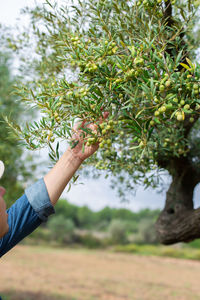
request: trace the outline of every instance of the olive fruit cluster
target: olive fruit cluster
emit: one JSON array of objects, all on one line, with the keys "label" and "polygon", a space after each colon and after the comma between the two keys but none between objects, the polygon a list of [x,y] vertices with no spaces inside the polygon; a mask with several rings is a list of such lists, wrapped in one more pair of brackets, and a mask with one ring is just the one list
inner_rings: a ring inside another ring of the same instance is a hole
[{"label": "olive fruit cluster", "polygon": [[109,43],[107,40],[104,42],[105,46],[109,46],[107,48],[107,53],[108,55],[112,55],[115,54],[118,49],[118,47],[114,41],[113,42],[109,44]]},{"label": "olive fruit cluster", "polygon": [[86,68],[87,68],[89,72],[92,72],[98,69],[98,66],[93,62],[89,62],[86,64]]},{"label": "olive fruit cluster", "polygon": [[185,116],[184,112],[178,111],[179,112],[175,112],[177,113],[175,114],[178,121],[184,121],[185,117]]},{"label": "olive fruit cluster", "polygon": [[77,45],[83,46],[83,44],[80,39],[81,38],[77,36],[73,36],[69,39],[71,40],[71,44],[76,47],[79,46]]},{"label": "olive fruit cluster", "polygon": [[55,121],[58,123],[60,123],[61,120],[60,119],[59,115],[57,111],[55,111],[54,114]]},{"label": "olive fruit cluster", "polygon": [[161,114],[165,112],[166,112],[167,108],[167,106],[166,105],[162,105],[162,106],[158,108],[159,109],[154,112],[154,116],[157,117]]},{"label": "olive fruit cluster", "polygon": [[[143,4],[144,7],[149,8],[153,7],[157,5],[160,5],[161,4],[163,0],[139,0],[137,3],[137,5],[139,5]],[[176,0],[172,0],[172,4],[175,4]],[[167,0],[165,0],[166,3]]]},{"label": "olive fruit cluster", "polygon": [[136,57],[134,60],[134,64],[137,66],[143,66],[144,64],[144,59],[141,57]]},{"label": "olive fruit cluster", "polygon": [[80,98],[86,96],[88,92],[88,89],[86,87],[82,87],[79,89],[73,90],[75,91],[70,90],[67,92],[66,97],[69,99],[71,99],[72,95],[73,96],[76,98]]},{"label": "olive fruit cluster", "polygon": [[196,83],[194,83],[193,86],[194,94],[197,95],[199,94],[199,85]]},{"label": "olive fruit cluster", "polygon": [[117,123],[117,121],[111,120],[107,121],[109,122],[104,122],[99,125],[100,129],[101,127],[101,131],[102,137],[101,138],[99,147],[102,148],[103,148],[107,145],[109,147],[111,146],[112,142],[110,138],[108,138],[108,136],[110,132],[110,131],[114,129],[114,125],[118,124]]},{"label": "olive fruit cluster", "polygon": [[171,79],[170,79],[168,74],[166,72],[164,76],[164,77],[161,81],[159,87],[159,91],[162,92],[163,92],[171,87],[172,83]]},{"label": "olive fruit cluster", "polygon": [[119,122],[112,120],[107,121],[109,122],[104,122],[99,125],[100,132],[100,136],[97,135],[92,137],[89,137],[87,140],[86,146],[90,146],[97,143],[98,141],[100,148],[111,147],[112,143],[111,139],[107,136],[111,133],[109,132],[114,129],[114,125],[115,125]]},{"label": "olive fruit cluster", "polygon": [[98,141],[97,137],[91,137],[87,139],[87,141],[86,146],[90,146],[97,143],[97,139]]}]

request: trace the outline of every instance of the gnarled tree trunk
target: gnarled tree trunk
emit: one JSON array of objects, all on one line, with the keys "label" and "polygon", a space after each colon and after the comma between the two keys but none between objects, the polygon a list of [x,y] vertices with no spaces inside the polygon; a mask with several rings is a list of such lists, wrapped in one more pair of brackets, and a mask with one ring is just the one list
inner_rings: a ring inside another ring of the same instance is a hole
[{"label": "gnarled tree trunk", "polygon": [[[193,201],[193,192],[195,187],[200,181],[200,172],[190,158],[188,153],[188,157],[171,158],[171,160],[165,159],[162,156],[158,162],[160,167],[167,169],[172,177],[172,182],[167,193],[165,206],[156,223],[156,229],[159,239],[162,244],[173,244],[179,242],[188,242],[197,238],[200,238],[200,208],[194,210]],[[169,28],[176,25],[176,21],[172,15],[172,7],[171,0],[166,0],[165,5],[164,16]],[[172,49],[170,44],[170,47],[166,48],[166,51],[172,58],[176,52],[183,48],[185,53],[183,63],[187,64],[186,57],[190,57],[187,51],[187,46],[184,40],[184,29],[180,34],[181,42],[180,49]],[[184,137],[187,138],[194,124],[189,121],[189,117],[184,120]],[[181,71],[183,67],[179,64],[176,71]],[[200,115],[196,115],[194,119],[197,121]]]},{"label": "gnarled tree trunk", "polygon": [[196,209],[193,208],[193,192],[196,185],[200,182],[200,178],[198,172],[187,158],[177,158],[172,161],[169,171],[174,170],[171,172],[172,178],[172,182],[167,193],[166,202],[165,206],[158,219],[156,223],[156,229],[159,241],[163,244],[173,244],[179,242],[188,242],[197,238],[200,238],[200,208]]}]

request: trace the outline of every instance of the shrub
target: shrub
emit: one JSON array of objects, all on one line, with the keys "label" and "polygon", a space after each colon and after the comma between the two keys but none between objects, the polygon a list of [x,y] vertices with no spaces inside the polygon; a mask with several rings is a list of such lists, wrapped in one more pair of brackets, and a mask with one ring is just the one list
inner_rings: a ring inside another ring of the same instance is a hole
[{"label": "shrub", "polygon": [[95,226],[96,230],[101,231],[106,231],[109,225],[109,222],[106,220],[101,220],[103,221],[99,221],[99,223]]},{"label": "shrub", "polygon": [[161,257],[162,256],[173,257],[177,258],[179,257],[183,257],[183,256],[180,250],[173,248],[169,247],[169,249],[167,246],[166,248],[162,248],[160,252]]},{"label": "shrub", "polygon": [[154,221],[153,220],[149,218],[144,218],[146,219],[142,219],[138,225],[138,235],[135,241],[135,242],[147,244],[154,244],[158,242],[154,225]]},{"label": "shrub", "polygon": [[200,249],[200,239],[197,239],[187,244],[186,247],[188,247]]},{"label": "shrub", "polygon": [[112,220],[108,228],[108,231],[110,235],[111,239],[112,242],[116,244],[123,244],[127,242],[127,236],[126,232],[127,230],[125,222],[121,220],[115,219],[113,220]]},{"label": "shrub", "polygon": [[101,242],[101,240],[96,237],[95,237],[91,234],[87,234],[80,236],[80,243],[84,246],[88,248],[98,248],[103,246]]},{"label": "shrub", "polygon": [[63,199],[59,199],[59,201],[57,203],[55,208],[56,212],[56,216],[61,215],[65,217],[65,219],[71,219],[76,226],[78,225],[77,216],[77,214],[79,207],[68,202],[67,200]]},{"label": "shrub", "polygon": [[134,244],[130,244],[128,245],[122,245],[124,246],[120,245],[115,247],[114,250],[114,251],[121,252],[134,253],[138,253],[138,248],[139,246]]},{"label": "shrub", "polygon": [[51,238],[51,234],[49,230],[45,228],[39,227],[34,231],[33,231],[29,237],[29,238],[33,239],[37,241],[49,241]]},{"label": "shrub", "polygon": [[73,241],[74,228],[75,228],[73,221],[70,219],[66,219],[64,216],[60,215],[52,218],[51,217],[48,223],[47,222],[47,227],[48,227],[51,233],[51,238],[61,243],[68,243]]}]

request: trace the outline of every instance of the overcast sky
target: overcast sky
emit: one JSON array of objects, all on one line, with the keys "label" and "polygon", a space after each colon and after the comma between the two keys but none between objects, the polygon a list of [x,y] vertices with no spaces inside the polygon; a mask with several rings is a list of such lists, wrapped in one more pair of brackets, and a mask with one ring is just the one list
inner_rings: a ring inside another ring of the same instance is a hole
[{"label": "overcast sky", "polygon": [[[116,196],[116,192],[109,187],[109,180],[104,179],[102,178],[98,180],[88,180],[84,178],[80,178],[79,181],[85,183],[82,185],[73,186],[68,194],[65,190],[62,196],[67,198],[73,203],[77,205],[88,205],[91,209],[95,210],[99,210],[108,205],[112,207],[125,207],[130,209],[134,211],[137,211],[143,208],[163,208],[165,198],[165,194],[158,194],[154,191],[149,189],[144,191],[142,187],[139,189],[135,197],[133,197],[129,203],[120,203],[120,199]],[[0,5],[0,23],[13,26],[17,23],[19,25],[25,23],[25,19],[19,20],[20,13],[20,9],[26,6],[34,5],[35,1],[31,0],[1,0]],[[195,191],[195,207],[197,207],[199,203],[198,199],[200,195],[200,187],[197,187]],[[41,150],[41,156],[47,159],[47,150]],[[39,3],[44,3],[40,0]]]}]

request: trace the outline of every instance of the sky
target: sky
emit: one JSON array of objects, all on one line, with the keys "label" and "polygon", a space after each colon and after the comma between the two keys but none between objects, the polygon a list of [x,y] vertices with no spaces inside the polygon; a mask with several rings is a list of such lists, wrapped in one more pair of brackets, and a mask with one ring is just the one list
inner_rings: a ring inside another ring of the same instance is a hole
[{"label": "sky", "polygon": [[[154,209],[158,208],[162,209],[164,207],[165,199],[165,193],[157,194],[154,190],[150,189],[144,190],[142,186],[138,189],[135,197],[130,197],[130,201],[125,203],[121,203],[121,201],[117,196],[116,191],[110,188],[110,183],[109,179],[100,178],[96,180],[84,178],[83,177],[78,180],[84,184],[79,184],[75,186],[72,185],[70,192],[67,192],[67,187],[63,193],[61,197],[63,198],[67,198],[70,202],[80,206],[85,205],[96,211],[101,209],[107,206],[119,208],[120,207],[126,208],[135,211],[139,211],[140,209],[147,208]],[[17,23],[19,27],[20,26],[26,25],[26,19],[19,19],[20,15],[20,9],[26,6],[34,5],[34,0],[7,0],[5,1],[1,0],[0,5],[0,22],[6,25],[10,25],[14,27]],[[199,203],[200,191],[200,186],[197,186],[195,190],[194,197],[195,207],[197,207]],[[44,160],[48,159],[47,149],[43,149],[38,152]],[[164,179],[169,182],[169,177]],[[41,0],[38,3],[42,3],[45,1]],[[48,171],[47,167],[44,171]]]}]

